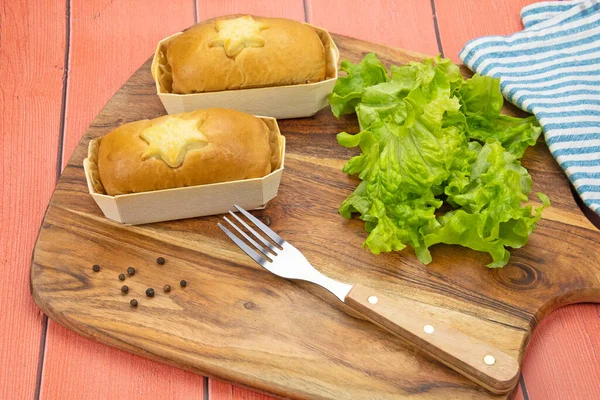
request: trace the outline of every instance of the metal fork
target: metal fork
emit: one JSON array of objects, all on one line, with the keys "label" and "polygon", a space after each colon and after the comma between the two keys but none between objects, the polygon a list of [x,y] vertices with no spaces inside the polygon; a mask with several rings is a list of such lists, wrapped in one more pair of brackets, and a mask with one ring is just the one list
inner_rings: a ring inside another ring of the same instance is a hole
[{"label": "metal fork", "polygon": [[236,205],[235,208],[250,222],[230,211],[231,219],[224,217],[224,221],[233,229],[231,230],[219,222],[218,225],[233,242],[246,254],[269,272],[284,278],[311,282],[326,289],[351,308],[373,323],[416,346],[434,358],[494,393],[507,393],[515,387],[519,376],[519,364],[513,357],[453,327],[442,321],[445,309],[403,297],[387,297],[361,284],[352,285],[329,278],[315,269],[301,252],[244,209]]}]

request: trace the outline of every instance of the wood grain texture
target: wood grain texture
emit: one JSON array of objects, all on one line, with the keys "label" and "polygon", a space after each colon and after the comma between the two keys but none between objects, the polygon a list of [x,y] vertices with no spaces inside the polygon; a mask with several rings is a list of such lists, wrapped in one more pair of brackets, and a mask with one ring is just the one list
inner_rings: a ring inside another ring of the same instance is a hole
[{"label": "wood grain texture", "polygon": [[28,266],[38,230],[56,182],[65,50],[65,2],[47,2],[35,5],[26,1],[0,2],[0,92],[0,221],[2,228],[0,235],[0,353],[0,399],[34,399],[43,325],[43,317],[29,295]]},{"label": "wood grain texture", "polygon": [[[413,301],[401,296],[392,299],[373,289],[360,284],[355,284],[345,298],[344,303],[362,316],[395,335],[457,372],[494,393],[504,394],[513,390],[519,378],[519,364],[517,360],[496,348],[476,339],[468,333],[452,328],[445,322],[447,309]],[[485,363],[486,357],[492,357],[492,361]]]},{"label": "wood grain texture", "polygon": [[488,1],[470,0],[434,0],[440,36],[444,55],[459,63],[458,54],[462,48],[469,40],[483,36],[492,35],[508,35],[524,29],[520,18],[520,11],[524,6],[540,1],[535,0]]},{"label": "wood grain texture", "polygon": [[308,18],[308,22],[339,34],[428,54],[435,54],[439,52],[436,40],[432,8],[430,1],[418,0],[407,0],[403,1],[383,0],[371,1],[367,3],[359,0],[332,0],[328,1],[306,0]]},{"label": "wood grain texture", "polygon": [[552,313],[548,321],[542,321],[535,333],[525,356],[526,361],[523,372],[527,380],[527,388],[531,399],[566,399],[579,400],[600,398],[600,387],[598,379],[600,375],[600,306],[591,304],[564,307]]},{"label": "wood grain texture", "polygon": [[524,400],[525,398],[522,385],[519,385],[515,393],[513,400]]},{"label": "wood grain texture", "polygon": [[255,2],[240,0],[212,1],[196,0],[197,8],[197,18],[199,21],[230,14],[252,14],[266,17],[285,18],[301,21],[305,21],[304,5],[302,0],[266,0]]},{"label": "wood grain texture", "polygon": [[52,334],[48,335],[46,357],[52,359],[45,365],[40,399],[174,399],[204,400],[204,380],[201,376],[169,366],[94,342],[62,327],[56,328],[59,324],[53,323]]},{"label": "wood grain texture", "polygon": [[241,387],[216,379],[209,379],[209,396],[210,400],[271,400],[275,399],[274,397]]},{"label": "wood grain texture", "polygon": [[[118,124],[163,113],[149,73],[149,61],[128,81],[94,121],[73,154],[53,196],[37,243],[32,270],[33,296],[40,307],[60,323],[84,335],[128,351],[280,395],[301,398],[497,398],[366,321],[348,316],[346,309],[317,287],[282,280],[265,273],[217,231],[218,216],[126,228],[103,218],[87,191],[81,166],[90,138],[105,134]],[[327,109],[308,119],[280,121],[281,132],[287,137],[286,168],[278,197],[259,213],[271,227],[301,250],[321,271],[337,279],[368,285],[393,298],[398,294],[428,304],[447,308],[447,323],[520,359],[534,326],[551,310],[563,304],[599,300],[600,255],[588,251],[600,238],[598,230],[570,223],[581,213],[568,190],[568,182],[543,143],[529,149],[523,161],[532,174],[535,191],[546,191],[565,220],[542,220],[526,247],[513,251],[510,264],[502,269],[486,270],[487,256],[454,246],[438,246],[432,250],[434,261],[425,268],[409,251],[375,256],[360,248],[365,236],[360,220],[344,221],[337,213],[338,204],[355,188],[357,181],[342,174],[339,168],[355,151],[336,145],[336,132],[359,130],[354,116],[336,120]],[[134,312],[120,293],[116,276],[129,264],[144,268],[132,283],[135,293],[169,280],[188,279],[188,288],[145,301]],[[367,52],[376,51],[385,63],[404,63],[419,56],[398,50],[335,35],[342,57],[357,61]],[[169,260],[169,269],[160,269],[152,263],[158,252]],[[90,266],[99,261],[103,267],[102,273],[92,274]],[[135,109],[123,106],[134,101],[144,106]]]},{"label": "wood grain texture", "polygon": [[[169,4],[169,12],[165,13],[165,3],[157,0],[124,2],[75,0],[71,2],[70,50],[66,116],[63,154],[66,161],[92,119],[125,81],[153,52],[158,41],[163,38],[194,23],[193,2],[180,0]],[[204,381],[202,377],[101,345],[74,333],[51,321],[48,327],[41,392],[41,398],[48,399],[101,398],[146,398],[149,394],[166,399],[193,398],[203,399]],[[96,371],[106,371],[102,375]]]}]

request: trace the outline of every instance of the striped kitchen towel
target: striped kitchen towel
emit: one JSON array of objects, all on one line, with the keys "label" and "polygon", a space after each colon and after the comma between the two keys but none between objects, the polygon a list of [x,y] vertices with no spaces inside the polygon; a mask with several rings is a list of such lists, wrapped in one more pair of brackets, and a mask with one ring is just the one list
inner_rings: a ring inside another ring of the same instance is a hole
[{"label": "striped kitchen towel", "polygon": [[544,131],[545,138],[552,154],[563,169],[586,205],[600,215],[600,0],[569,1],[537,3],[524,8],[520,14],[526,29],[510,36],[493,36],[476,39],[467,43],[459,55],[464,64],[479,74],[500,78],[502,92],[505,98],[519,107],[536,115]]}]

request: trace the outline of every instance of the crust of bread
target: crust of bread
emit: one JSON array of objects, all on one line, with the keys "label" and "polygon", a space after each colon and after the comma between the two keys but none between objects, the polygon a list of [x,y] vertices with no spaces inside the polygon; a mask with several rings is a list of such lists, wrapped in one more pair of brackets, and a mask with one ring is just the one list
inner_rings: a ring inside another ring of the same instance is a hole
[{"label": "crust of bread", "polygon": [[284,19],[251,17],[266,28],[260,30],[260,35],[264,40],[264,45],[257,47],[246,47],[233,57],[227,55],[224,46],[214,45],[219,36],[216,25],[218,21],[237,18],[239,16],[226,16],[221,18],[197,24],[166,43],[161,52],[162,62],[161,67],[168,82],[161,82],[162,86],[173,93],[180,94],[299,84],[323,81],[326,77],[326,50],[316,30],[311,26],[295,21]]},{"label": "crust of bread", "polygon": [[[102,139],[98,153],[98,169],[101,182],[107,195],[117,195],[254,178],[264,177],[279,165],[280,152],[277,134],[271,131],[261,119],[248,114],[232,110],[214,108],[184,113],[169,115],[149,120],[142,120],[125,124],[107,134]],[[171,119],[175,122],[185,120],[197,120],[197,127],[208,141],[203,147],[187,150],[181,165],[174,169],[159,157],[143,159],[143,154],[150,145],[139,136],[142,130],[153,125],[164,123],[165,119]]]}]

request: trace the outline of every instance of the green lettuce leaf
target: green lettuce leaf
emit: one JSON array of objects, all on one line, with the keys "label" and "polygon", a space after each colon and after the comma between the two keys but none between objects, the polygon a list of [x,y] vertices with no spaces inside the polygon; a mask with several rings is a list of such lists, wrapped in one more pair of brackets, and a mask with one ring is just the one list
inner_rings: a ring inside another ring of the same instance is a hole
[{"label": "green lettuce leaf", "polygon": [[[361,130],[358,134],[340,133],[336,138],[343,147],[360,147],[361,153],[348,161],[342,169],[346,173],[358,176],[362,181],[355,190],[341,205],[339,213],[349,219],[356,212],[364,222],[368,236],[364,244],[374,253],[402,250],[409,245],[423,263],[430,263],[431,257],[428,248],[437,243],[458,244],[475,250],[488,252],[492,257],[491,267],[505,266],[509,256],[506,247],[522,247],[550,202],[542,194],[543,205],[534,212],[530,206],[524,205],[531,190],[531,178],[518,160],[528,145],[533,144],[539,135],[539,126],[533,117],[522,119],[500,115],[503,101],[497,80],[476,75],[471,80],[464,81],[458,67],[449,60],[438,57],[418,63],[391,67],[391,78],[375,54],[368,54],[360,64],[343,63],[343,69],[349,74],[338,81],[330,98],[334,115],[356,112]],[[453,209],[442,215],[438,211],[445,202]]]},{"label": "green lettuce leaf", "polygon": [[333,113],[337,117],[343,114],[353,113],[356,105],[360,102],[364,89],[382,82],[387,82],[389,79],[387,71],[375,53],[370,53],[358,64],[353,64],[345,60],[341,62],[340,70],[347,72],[347,76],[338,78],[335,86],[335,90],[329,95],[329,101]]},{"label": "green lettuce leaf", "polygon": [[491,77],[482,76],[475,74],[472,78],[464,82],[456,94],[461,103],[461,111],[465,116],[468,127],[467,134],[469,138],[484,142],[491,137],[500,141],[504,148],[519,158],[522,157],[527,147],[534,145],[542,131],[542,129],[534,116],[523,118],[516,118],[499,114],[503,106],[503,99],[500,89],[500,81]]},{"label": "green lettuce leaf", "polygon": [[542,131],[542,129],[533,115],[526,118],[518,118],[502,115],[492,121],[488,120],[477,120],[467,117],[468,131],[469,138],[478,140],[484,142],[488,139],[493,138],[499,140],[505,149],[520,159],[528,147],[535,144]]},{"label": "green lettuce leaf", "polygon": [[510,255],[505,247],[519,248],[526,244],[530,234],[541,217],[542,210],[549,205],[549,200],[543,195],[539,196],[544,204],[532,214],[532,206],[522,206],[528,199],[527,194],[531,192],[532,181],[530,176],[513,154],[506,152],[498,141],[491,139],[478,151],[477,158],[472,165],[468,183],[464,185],[453,185],[461,189],[448,195],[447,201],[461,208],[447,213],[438,219],[440,225],[425,236],[424,241],[427,247],[437,243],[458,244],[475,250],[489,252],[494,261],[487,267],[501,267],[507,263]]}]

